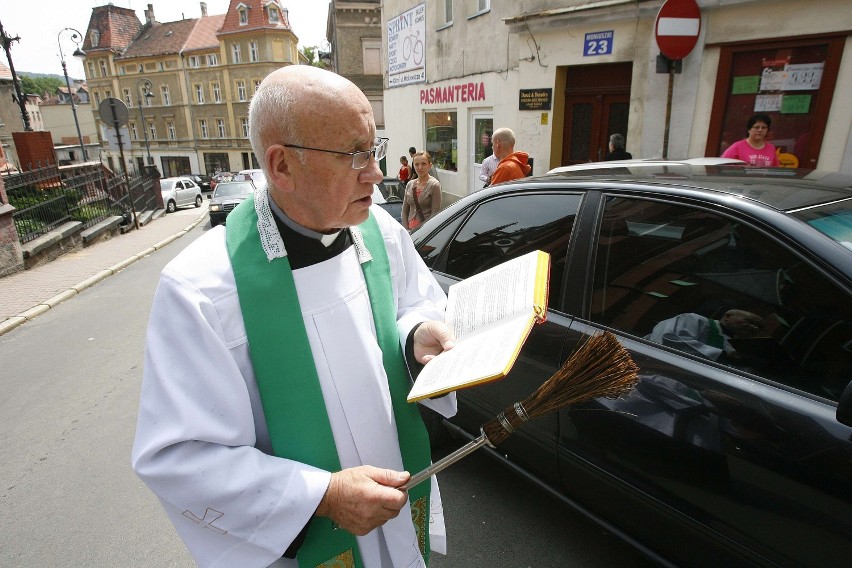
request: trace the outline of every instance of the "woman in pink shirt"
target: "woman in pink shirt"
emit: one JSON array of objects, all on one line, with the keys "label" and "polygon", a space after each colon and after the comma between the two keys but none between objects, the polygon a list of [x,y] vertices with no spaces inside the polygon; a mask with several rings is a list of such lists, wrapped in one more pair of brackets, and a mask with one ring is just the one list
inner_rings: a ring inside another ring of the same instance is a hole
[{"label": "woman in pink shirt", "polygon": [[771,125],[771,118],[765,114],[756,114],[747,121],[747,131],[748,137],[733,144],[723,152],[722,157],[742,160],[749,165],[764,167],[779,167],[775,146],[765,140]]}]

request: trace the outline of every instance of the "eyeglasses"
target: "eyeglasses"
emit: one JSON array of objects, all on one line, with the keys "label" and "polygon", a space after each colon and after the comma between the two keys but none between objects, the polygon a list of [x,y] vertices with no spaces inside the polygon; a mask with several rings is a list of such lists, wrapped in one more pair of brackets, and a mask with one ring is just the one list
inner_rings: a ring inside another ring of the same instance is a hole
[{"label": "eyeglasses", "polygon": [[387,153],[388,138],[379,137],[374,140],[374,146],[369,150],[353,152],[347,152],[317,148],[301,146],[293,144],[281,144],[285,147],[323,152],[351,156],[352,160],[351,168],[358,170],[365,168],[370,162],[371,154],[377,162],[385,157]]}]

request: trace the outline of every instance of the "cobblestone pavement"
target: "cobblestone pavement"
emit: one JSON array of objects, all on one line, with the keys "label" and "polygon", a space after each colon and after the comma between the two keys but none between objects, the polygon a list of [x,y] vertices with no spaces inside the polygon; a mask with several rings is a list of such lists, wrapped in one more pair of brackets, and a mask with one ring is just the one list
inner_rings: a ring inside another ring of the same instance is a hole
[{"label": "cobblestone pavement", "polygon": [[60,257],[53,261],[29,270],[24,270],[0,279],[0,336],[74,295],[182,236],[207,218],[207,199],[201,208],[181,209],[174,213],[156,217],[140,228]]}]

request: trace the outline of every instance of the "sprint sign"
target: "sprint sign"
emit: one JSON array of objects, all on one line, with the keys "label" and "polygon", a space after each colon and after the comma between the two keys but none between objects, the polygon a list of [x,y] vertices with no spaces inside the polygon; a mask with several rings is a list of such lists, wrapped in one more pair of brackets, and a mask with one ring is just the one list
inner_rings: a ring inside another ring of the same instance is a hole
[{"label": "sprint sign", "polygon": [[672,60],[680,60],[686,57],[696,45],[700,30],[701,18],[699,7],[694,0],[666,0],[658,12],[655,28],[655,35],[657,43],[662,54]]}]

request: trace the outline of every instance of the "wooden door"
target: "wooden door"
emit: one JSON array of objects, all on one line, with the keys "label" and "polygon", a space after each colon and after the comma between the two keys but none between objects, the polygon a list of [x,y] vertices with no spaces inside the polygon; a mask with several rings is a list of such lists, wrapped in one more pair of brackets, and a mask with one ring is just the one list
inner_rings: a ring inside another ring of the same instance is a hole
[{"label": "wooden door", "polygon": [[572,67],[568,69],[565,96],[562,165],[568,165],[592,161],[602,161],[608,150],[609,135],[619,133],[627,137],[629,111],[630,85],[632,74],[632,63],[618,63]]}]

